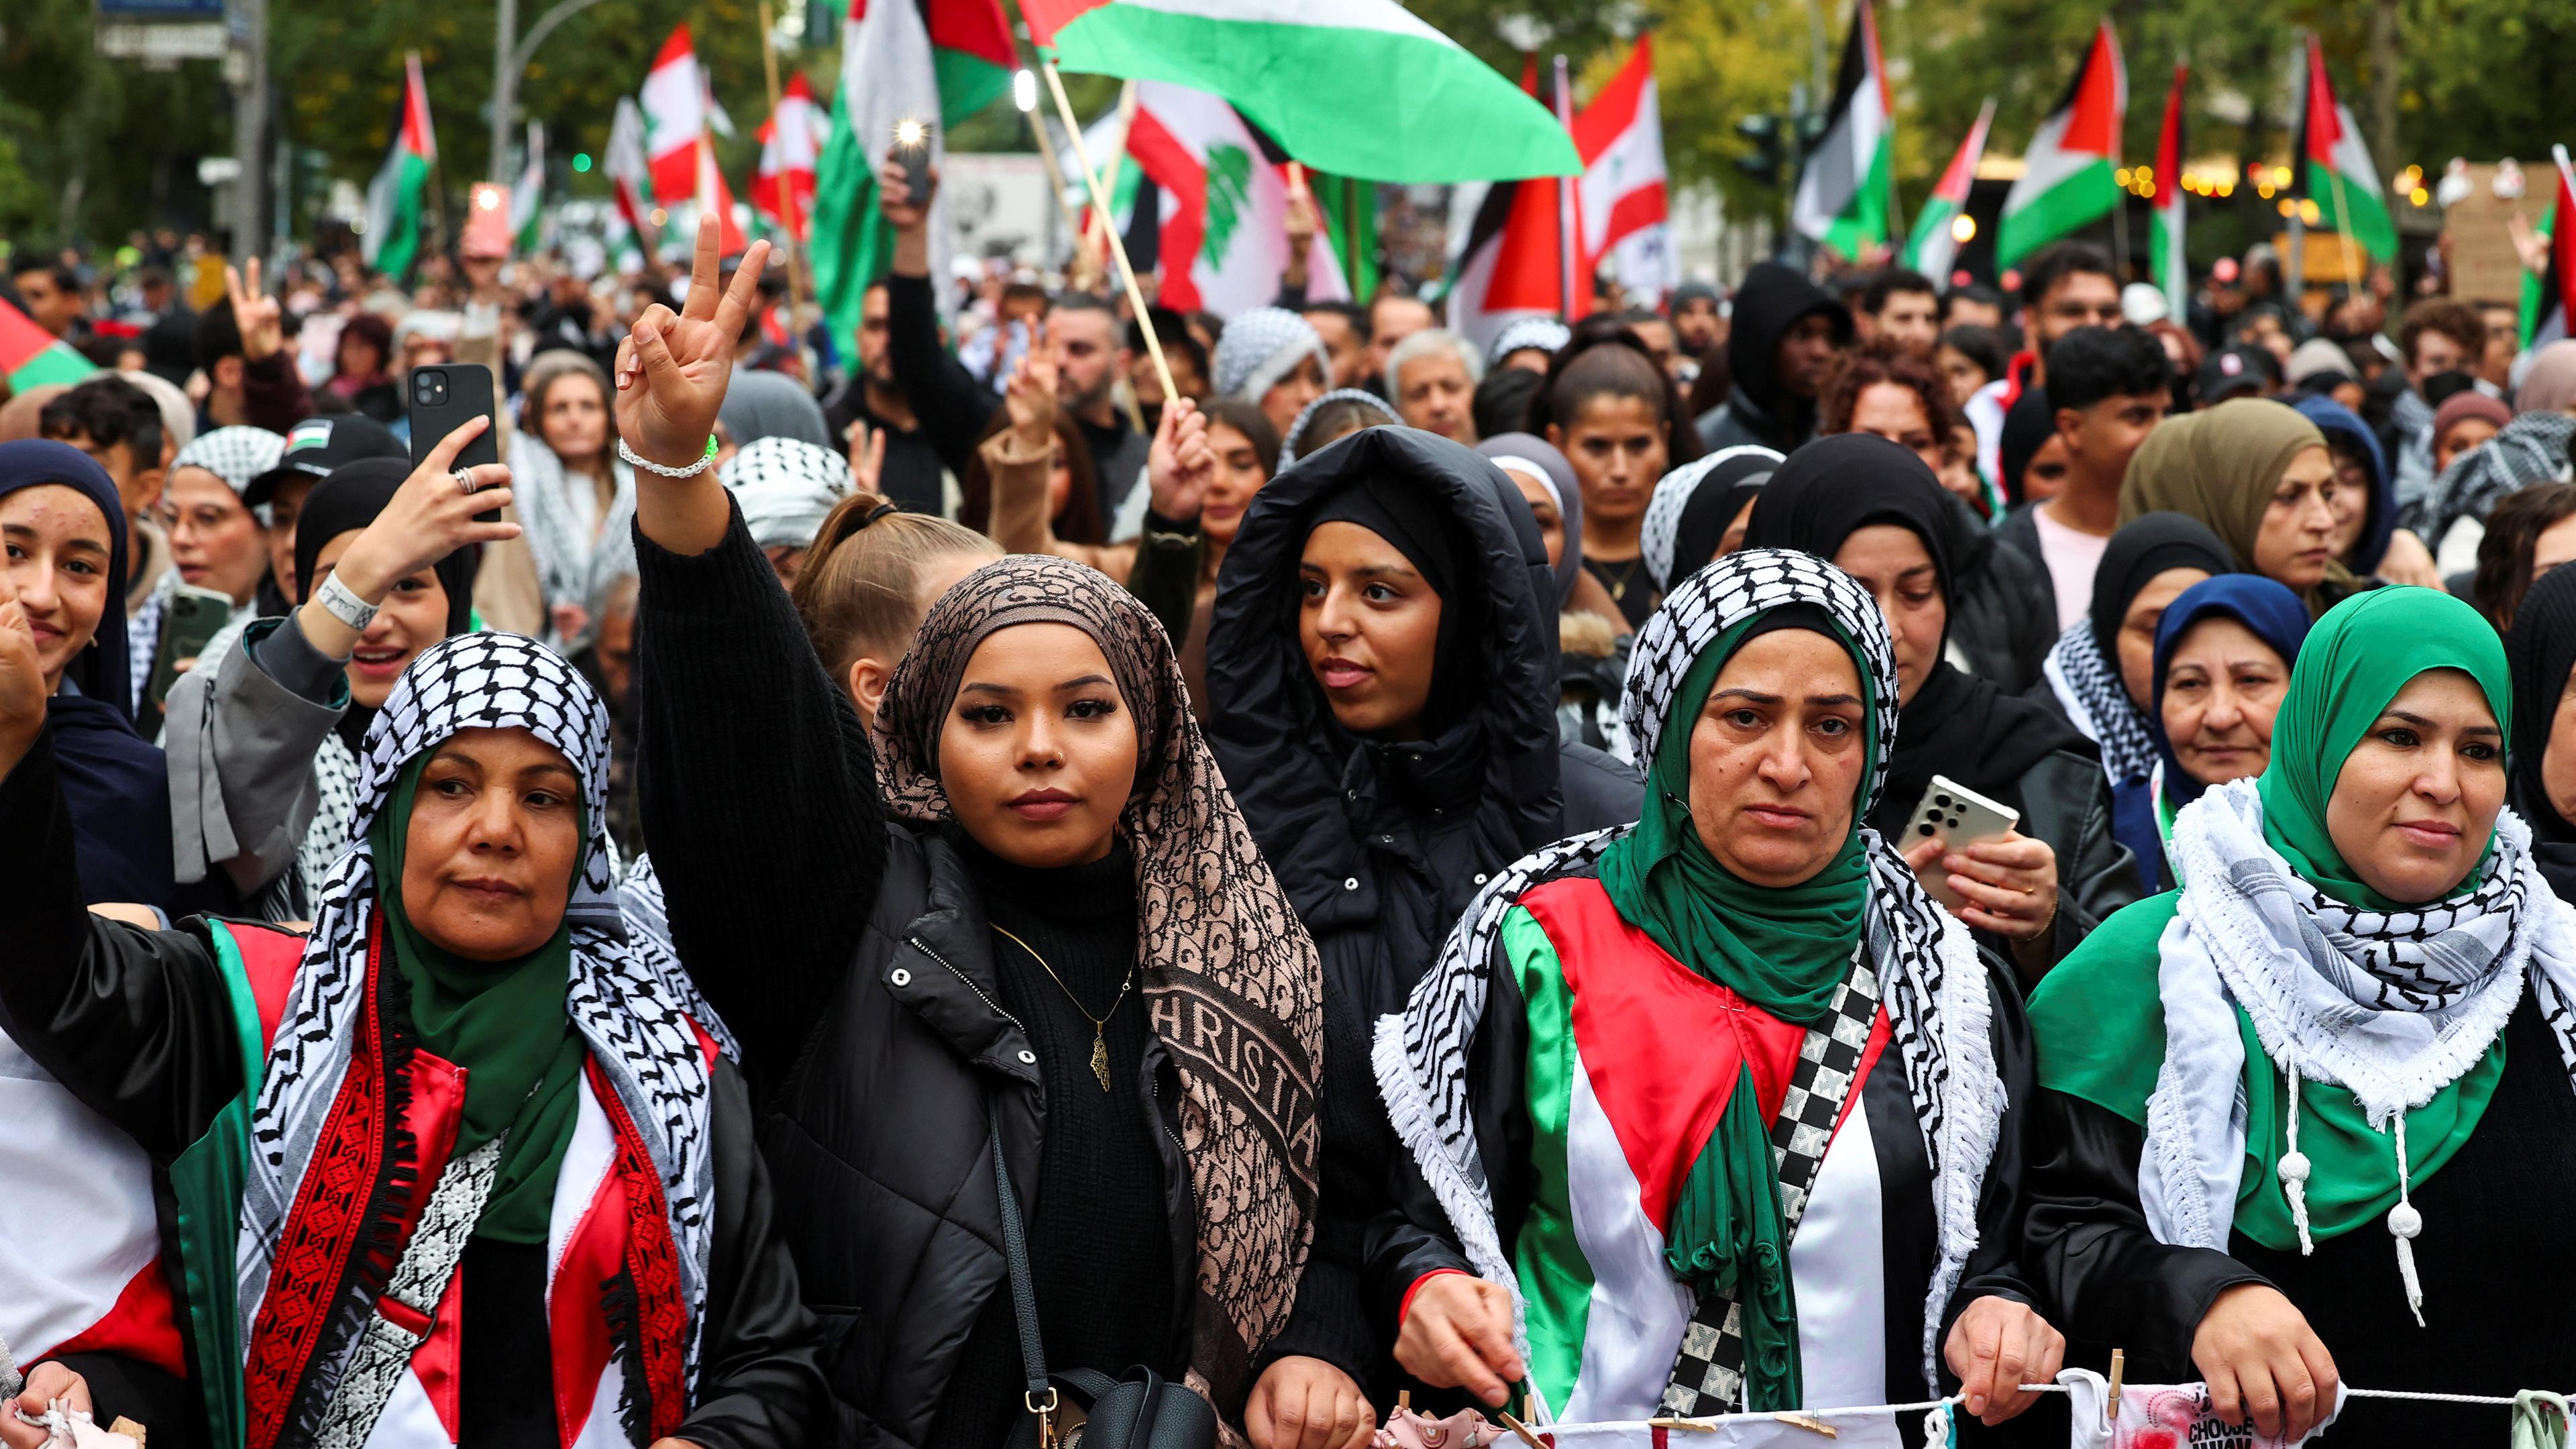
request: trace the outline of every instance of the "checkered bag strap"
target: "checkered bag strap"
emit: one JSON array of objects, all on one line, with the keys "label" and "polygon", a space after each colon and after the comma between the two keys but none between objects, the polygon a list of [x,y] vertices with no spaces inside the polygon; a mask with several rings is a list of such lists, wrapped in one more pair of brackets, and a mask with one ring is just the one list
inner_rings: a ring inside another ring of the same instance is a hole
[{"label": "checkered bag strap", "polygon": [[[1784,1247],[1793,1239],[1853,1085],[1880,1005],[1880,984],[1865,943],[1856,951],[1850,974],[1837,990],[1825,1017],[1807,1032],[1771,1135],[1784,1219]],[[1745,1348],[1739,1302],[1714,1290],[1696,1302],[1660,1404],[1661,1412],[1678,1417],[1697,1417],[1734,1412],[1742,1403]]]}]

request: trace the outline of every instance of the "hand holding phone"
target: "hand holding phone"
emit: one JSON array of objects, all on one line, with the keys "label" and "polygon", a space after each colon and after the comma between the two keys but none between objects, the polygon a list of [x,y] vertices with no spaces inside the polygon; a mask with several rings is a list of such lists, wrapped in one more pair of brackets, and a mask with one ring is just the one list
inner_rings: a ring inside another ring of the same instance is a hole
[{"label": "hand holding phone", "polygon": [[[484,418],[488,426],[465,443],[450,464],[457,469],[499,463],[494,381],[490,370],[479,364],[448,364],[414,367],[407,378],[411,457],[415,467],[425,463],[447,437],[471,418]],[[475,515],[476,521],[488,524],[500,521],[498,506]]]},{"label": "hand holding phone", "polygon": [[[1963,787],[1943,775],[1935,774],[1909,818],[1897,848],[1911,860],[1922,842],[1937,841],[1940,849],[1931,861],[1977,843],[2009,836],[2018,825],[2018,812]],[[1965,904],[1948,884],[1947,872],[1928,868],[1923,877],[1926,892],[1938,903],[1955,913]]]}]

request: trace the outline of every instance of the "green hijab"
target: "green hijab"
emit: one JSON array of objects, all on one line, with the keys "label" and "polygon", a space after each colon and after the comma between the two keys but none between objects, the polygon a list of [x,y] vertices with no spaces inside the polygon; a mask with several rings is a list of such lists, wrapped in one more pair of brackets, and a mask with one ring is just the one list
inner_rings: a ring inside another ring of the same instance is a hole
[{"label": "green hijab", "polygon": [[1855,798],[1852,827],[1833,860],[1807,882],[1787,887],[1754,886],[1723,868],[1701,841],[1688,812],[1690,741],[1697,720],[1723,667],[1751,636],[1778,628],[1805,628],[1832,637],[1852,658],[1862,684],[1866,783],[1886,744],[1876,738],[1872,673],[1857,644],[1815,606],[1790,605],[1746,618],[1720,633],[1684,673],[1649,771],[1644,806],[1635,830],[1606,849],[1597,866],[1602,885],[1619,912],[1677,960],[1785,1022],[1808,1025],[1824,1016],[1862,938],[1870,895],[1867,862],[1857,827],[1866,802]]},{"label": "green hijab", "polygon": [[[1790,887],[1754,886],[1723,868],[1703,845],[1689,817],[1689,761],[1692,730],[1727,660],[1755,635],[1781,628],[1807,628],[1832,638],[1850,655],[1862,684],[1865,756],[1858,795],[1865,796],[1886,742],[1879,739],[1872,667],[1855,642],[1814,604],[1787,604],[1747,617],[1719,633],[1684,672],[1650,766],[1644,807],[1635,830],[1608,847],[1598,862],[1599,878],[1614,907],[1675,959],[1783,1021],[1806,1026],[1824,1017],[1863,937],[1870,897],[1868,867],[1858,828],[1868,800],[1855,797],[1851,828],[1834,858],[1810,880]],[[1795,1408],[1804,1402],[1794,1292],[1788,1265],[1788,1236],[1770,1134],[1748,1066],[1743,1070],[1711,1137],[1696,1156],[1668,1215],[1667,1268],[1698,1296],[1724,1291],[1737,1304],[1746,1350],[1743,1407],[1757,1411]]]},{"label": "green hijab", "polygon": [[[2268,399],[2240,398],[2172,418],[2153,428],[2130,461],[2120,494],[2120,520],[2124,525],[2150,512],[2175,511],[2203,522],[2227,544],[2240,571],[2255,573],[2254,549],[2266,513],[2288,467],[2303,451],[2328,448],[2323,432],[2296,409]],[[2340,560],[2332,560],[2323,583],[2300,594],[2314,614],[2324,598],[2337,597],[2354,587],[2353,577]]]},{"label": "green hijab", "polygon": [[[2422,672],[2446,668],[2464,671],[2478,683],[2501,728],[2510,731],[2511,674],[2496,630],[2470,606],[2445,592],[2417,587],[2387,587],[2356,595],[2325,613],[2303,643],[2277,713],[2270,762],[2258,781],[2266,837],[2298,874],[2346,905],[2371,910],[2403,909],[2362,884],[2336,849],[2326,828],[2326,807],[2344,763],[2391,700]],[[2475,869],[2460,889],[2474,885]]]},{"label": "green hijab", "polygon": [[496,1176],[475,1235],[506,1242],[542,1244],[548,1241],[554,1184],[574,1128],[584,1047],[567,1014],[572,954],[568,921],[530,955],[506,962],[471,961],[434,945],[410,923],[402,902],[403,852],[426,751],[401,768],[387,805],[368,830],[384,939],[408,992],[414,1044],[466,1072],[465,1102],[454,1154],[461,1156],[508,1130]]}]

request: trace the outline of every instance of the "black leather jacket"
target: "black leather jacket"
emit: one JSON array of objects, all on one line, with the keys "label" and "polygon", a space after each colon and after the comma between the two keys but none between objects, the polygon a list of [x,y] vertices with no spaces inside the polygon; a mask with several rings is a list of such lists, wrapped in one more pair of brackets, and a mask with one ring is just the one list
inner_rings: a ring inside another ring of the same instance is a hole
[{"label": "black leather jacket", "polygon": [[[2048,958],[2051,965],[2064,959],[2105,917],[2144,895],[2132,853],[2111,834],[2112,800],[2098,761],[2069,750],[2057,750],[2033,765],[1998,801],[2021,809],[2020,833],[2049,843],[2056,856],[2061,900]],[[2001,941],[1981,938],[1981,943],[2001,949]],[[2037,974],[2029,974],[2024,985],[2035,984]]]}]

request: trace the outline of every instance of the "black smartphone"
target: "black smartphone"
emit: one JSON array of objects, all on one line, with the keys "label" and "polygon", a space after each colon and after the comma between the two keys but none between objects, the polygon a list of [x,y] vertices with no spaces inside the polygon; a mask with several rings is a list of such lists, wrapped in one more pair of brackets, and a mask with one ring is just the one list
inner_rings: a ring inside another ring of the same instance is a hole
[{"label": "black smartphone", "polygon": [[[408,375],[408,414],[411,458],[416,468],[450,432],[478,414],[494,422],[466,444],[453,463],[456,468],[499,463],[495,386],[491,370],[479,364],[446,364],[415,367]],[[477,521],[494,523],[501,517],[497,508],[476,515]]]},{"label": "black smartphone", "polygon": [[228,623],[233,605],[231,599],[223,593],[180,584],[164,603],[155,665],[147,683],[145,698],[154,707],[164,704],[178,677],[177,665],[183,660],[207,663],[199,658],[207,644]]},{"label": "black smartphone", "polygon": [[906,204],[916,206],[926,205],[930,199],[931,185],[929,174],[931,136],[928,122],[908,120],[898,121],[891,159],[904,178]]}]

